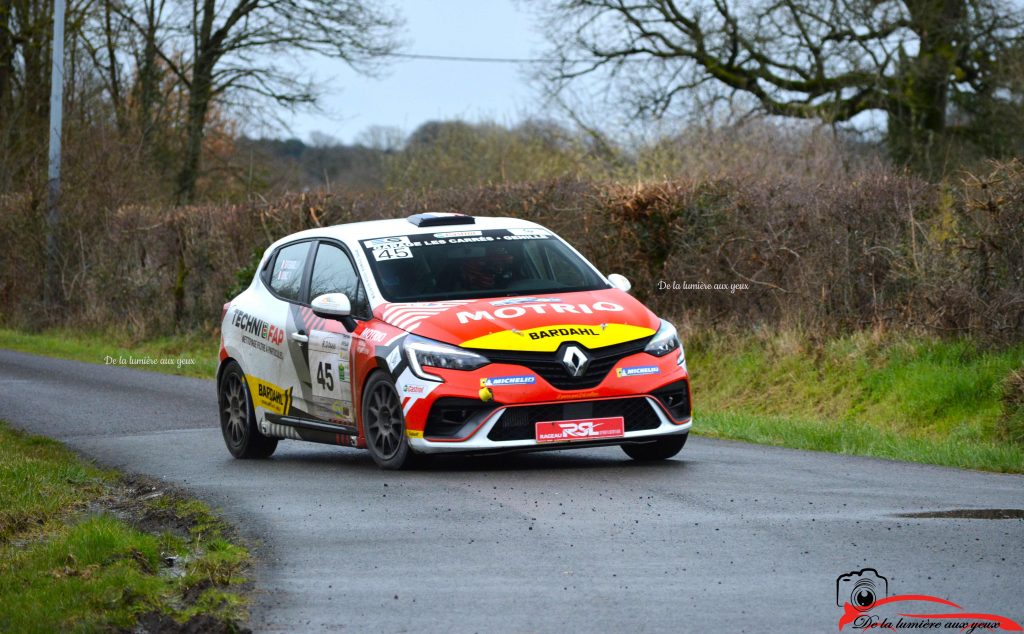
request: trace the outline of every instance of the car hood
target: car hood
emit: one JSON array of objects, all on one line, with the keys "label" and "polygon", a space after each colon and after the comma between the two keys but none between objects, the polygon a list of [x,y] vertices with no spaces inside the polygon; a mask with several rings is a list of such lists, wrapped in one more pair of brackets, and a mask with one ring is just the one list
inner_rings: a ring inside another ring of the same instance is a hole
[{"label": "car hood", "polygon": [[394,326],[421,336],[468,348],[546,352],[556,350],[563,342],[571,340],[593,349],[649,337],[657,331],[660,323],[658,318],[640,302],[617,288],[594,291],[472,300],[411,303],[384,303],[374,311],[376,317]]}]

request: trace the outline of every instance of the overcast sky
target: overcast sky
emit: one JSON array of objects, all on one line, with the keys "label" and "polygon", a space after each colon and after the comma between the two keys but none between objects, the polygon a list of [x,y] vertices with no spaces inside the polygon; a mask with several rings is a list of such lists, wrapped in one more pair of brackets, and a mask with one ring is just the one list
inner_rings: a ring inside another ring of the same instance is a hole
[{"label": "overcast sky", "polygon": [[[427,120],[461,118],[470,120],[491,119],[503,123],[513,123],[537,111],[538,90],[527,80],[528,69],[519,64],[394,59],[379,78],[367,78],[352,71],[339,61],[319,57],[303,60],[304,71],[312,72],[323,92],[319,112],[300,112],[284,117],[290,129],[273,133],[308,140],[311,132],[318,131],[350,144],[369,126],[395,126],[408,133]],[[534,15],[510,0],[392,0],[406,21],[403,53],[451,56],[529,58],[538,56],[544,48],[543,39],[536,28]]]}]

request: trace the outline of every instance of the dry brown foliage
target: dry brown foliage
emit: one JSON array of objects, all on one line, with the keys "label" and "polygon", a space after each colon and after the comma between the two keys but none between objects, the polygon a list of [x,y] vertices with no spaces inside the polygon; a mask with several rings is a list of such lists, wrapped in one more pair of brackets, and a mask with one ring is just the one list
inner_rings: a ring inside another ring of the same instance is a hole
[{"label": "dry brown foliage", "polygon": [[[78,205],[67,211],[61,234],[64,311],[45,313],[41,306],[43,227],[39,201],[13,196],[0,199],[0,298],[4,323],[19,326],[63,324],[91,328],[124,328],[141,337],[185,329],[214,329],[238,275],[273,240],[304,228],[433,211],[524,217],[547,225],[573,243],[603,271],[623,273],[633,281],[635,294],[659,312],[693,326],[720,324],[797,326],[828,334],[867,327],[911,327],[1000,341],[1024,340],[1024,165],[1016,161],[994,165],[988,174],[967,176],[953,185],[935,185],[905,173],[876,169],[828,182],[771,175],[759,180],[723,177],[628,184],[561,180],[426,192],[294,194],[267,202],[171,207],[129,205],[107,210]],[[748,290],[723,291],[658,290],[659,282],[748,284]]]}]

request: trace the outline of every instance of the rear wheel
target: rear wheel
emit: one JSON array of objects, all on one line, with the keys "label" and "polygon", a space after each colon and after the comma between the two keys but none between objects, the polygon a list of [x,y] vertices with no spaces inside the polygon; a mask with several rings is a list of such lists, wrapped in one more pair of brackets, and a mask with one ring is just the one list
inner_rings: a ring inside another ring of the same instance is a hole
[{"label": "rear wheel", "polygon": [[257,429],[254,410],[243,372],[237,362],[231,360],[222,375],[219,390],[219,398],[222,432],[228,450],[237,459],[255,459],[266,458],[273,454],[278,444],[278,439],[265,436]]},{"label": "rear wheel", "polygon": [[688,433],[684,434],[664,437],[647,443],[637,444],[625,444],[621,447],[627,455],[637,461],[656,461],[665,460],[674,456],[682,450],[688,438]]},{"label": "rear wheel", "polygon": [[385,374],[377,373],[368,380],[363,396],[362,409],[362,419],[367,446],[373,459],[381,468],[392,470],[412,467],[419,457],[410,449],[405,431],[405,422],[401,400],[395,386]]}]

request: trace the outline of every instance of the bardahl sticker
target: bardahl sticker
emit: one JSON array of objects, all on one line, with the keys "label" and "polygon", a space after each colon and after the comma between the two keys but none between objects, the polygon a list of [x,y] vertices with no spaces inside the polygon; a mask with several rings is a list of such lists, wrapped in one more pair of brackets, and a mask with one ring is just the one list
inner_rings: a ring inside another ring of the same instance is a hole
[{"label": "bardahl sticker", "polygon": [[491,350],[503,350],[533,352],[555,352],[563,342],[577,342],[590,350],[628,342],[651,336],[656,332],[652,329],[628,324],[607,323],[600,325],[587,325],[569,324],[545,326],[521,330],[515,329],[493,332],[461,343],[461,347]]},{"label": "bardahl sticker", "polygon": [[292,387],[285,389],[266,381],[250,375],[246,377],[254,406],[261,407],[277,414],[286,415],[290,411],[292,399]]}]

